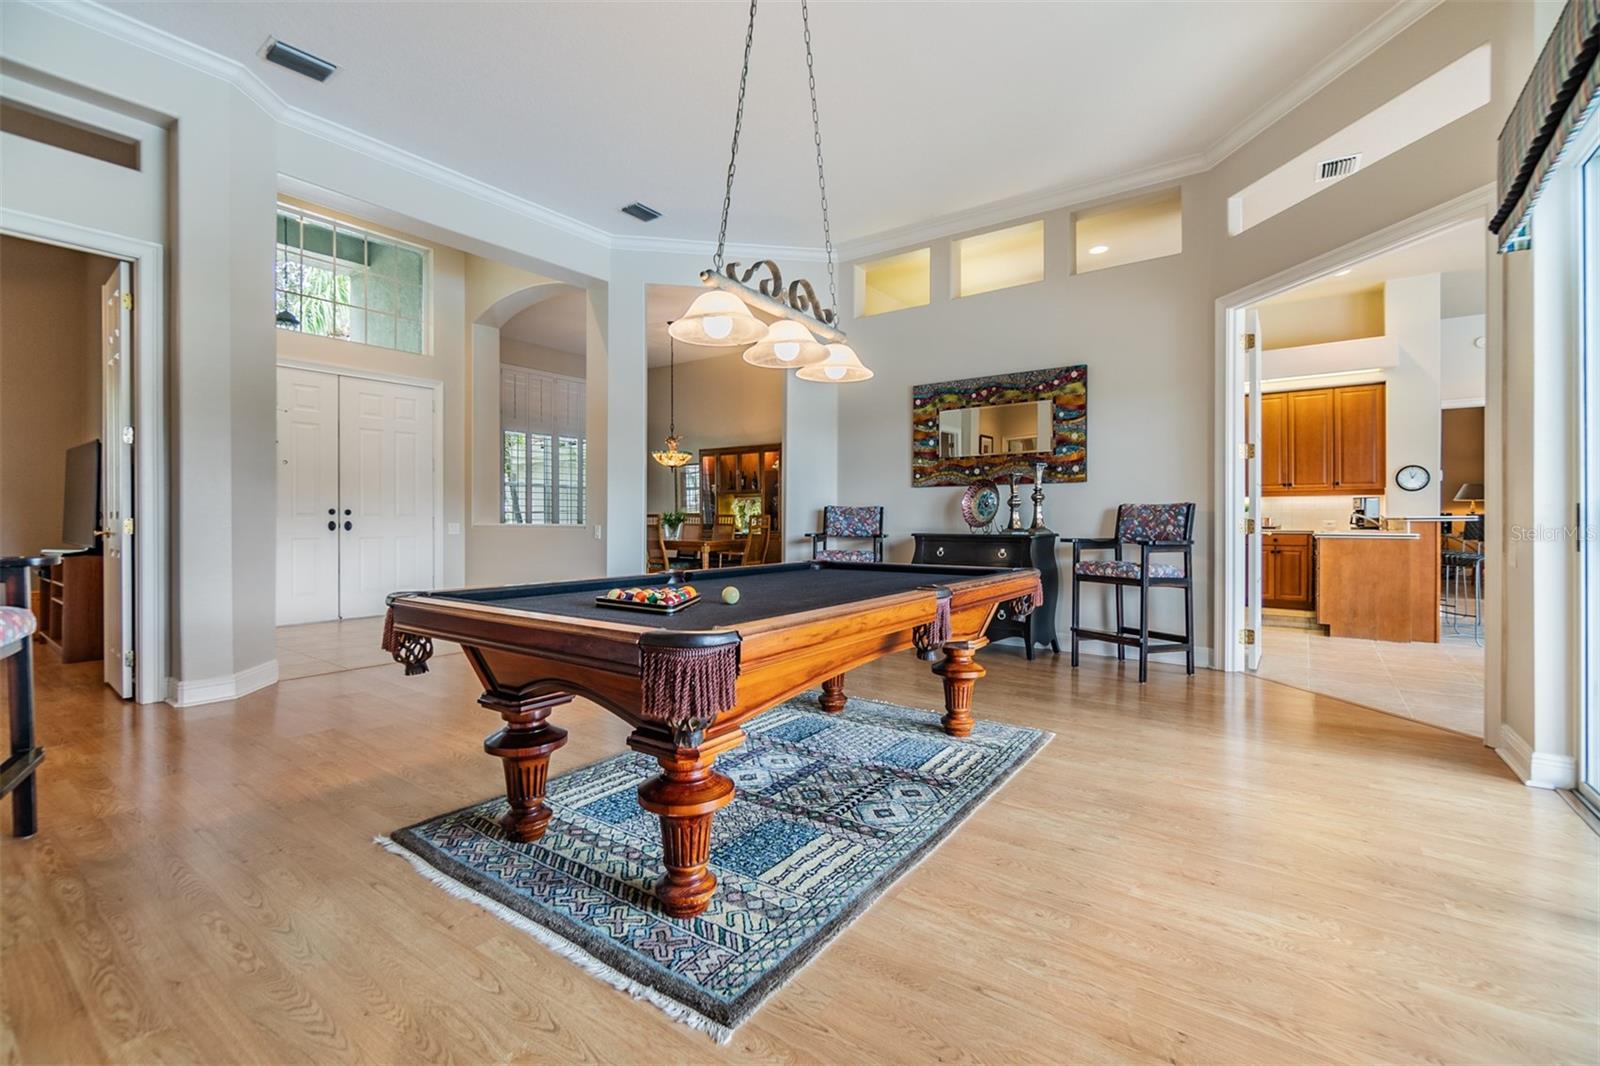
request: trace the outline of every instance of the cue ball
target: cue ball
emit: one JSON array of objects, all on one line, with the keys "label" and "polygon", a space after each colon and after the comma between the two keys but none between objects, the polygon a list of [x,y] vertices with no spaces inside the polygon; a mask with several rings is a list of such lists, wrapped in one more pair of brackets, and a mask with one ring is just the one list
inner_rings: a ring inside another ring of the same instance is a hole
[{"label": "cue ball", "polygon": [[740,596],[739,590],[732,585],[724,587],[721,593],[721,597],[724,603],[731,605],[739,602]]}]

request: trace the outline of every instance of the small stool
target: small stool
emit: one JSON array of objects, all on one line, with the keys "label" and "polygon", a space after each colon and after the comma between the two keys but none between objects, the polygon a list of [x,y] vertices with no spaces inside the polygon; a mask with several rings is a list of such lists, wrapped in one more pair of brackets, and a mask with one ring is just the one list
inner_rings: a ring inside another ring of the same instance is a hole
[{"label": "small stool", "polygon": [[32,836],[37,830],[36,789],[34,773],[44,756],[44,750],[36,745],[34,722],[34,693],[32,648],[36,619],[30,607],[29,571],[47,564],[43,557],[0,557],[0,580],[4,601],[0,606],[0,668],[7,673],[10,754],[0,766],[0,797],[11,795],[13,799],[13,835],[20,838]]}]

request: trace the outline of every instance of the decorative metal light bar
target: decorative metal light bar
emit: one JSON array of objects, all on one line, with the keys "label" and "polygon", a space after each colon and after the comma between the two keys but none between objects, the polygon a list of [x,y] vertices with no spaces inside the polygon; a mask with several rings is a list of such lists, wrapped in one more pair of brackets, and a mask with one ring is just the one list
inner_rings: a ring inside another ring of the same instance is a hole
[{"label": "decorative metal light bar", "polygon": [[[695,299],[688,310],[668,328],[672,337],[699,345],[744,348],[744,361],[763,367],[803,370],[802,379],[837,383],[864,380],[873,376],[847,344],[846,334],[837,327],[837,293],[807,2],[800,0],[828,276],[829,305],[823,306],[810,280],[798,277],[785,288],[781,270],[774,260],[762,259],[743,271],[740,263],[723,263],[758,1],[751,0],[736,112],[719,232],[712,268],[701,272],[699,280],[711,290]],[[776,320],[766,326],[750,312],[754,309]],[[748,283],[764,271],[753,289]]]}]

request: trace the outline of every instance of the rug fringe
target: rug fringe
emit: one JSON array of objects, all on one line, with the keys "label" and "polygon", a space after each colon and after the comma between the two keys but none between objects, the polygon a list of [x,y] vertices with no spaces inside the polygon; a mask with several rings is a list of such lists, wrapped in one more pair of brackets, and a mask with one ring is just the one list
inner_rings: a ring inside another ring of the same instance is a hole
[{"label": "rug fringe", "polygon": [[373,842],[388,851],[405,859],[419,874],[451,896],[470,902],[528,935],[557,954],[573,962],[586,972],[633,997],[650,1003],[678,1022],[710,1036],[719,1044],[730,1043],[735,1029],[720,1024],[677,1001],[616,971],[577,945],[487,896],[464,885],[435,868],[423,858],[384,835],[373,837]]}]

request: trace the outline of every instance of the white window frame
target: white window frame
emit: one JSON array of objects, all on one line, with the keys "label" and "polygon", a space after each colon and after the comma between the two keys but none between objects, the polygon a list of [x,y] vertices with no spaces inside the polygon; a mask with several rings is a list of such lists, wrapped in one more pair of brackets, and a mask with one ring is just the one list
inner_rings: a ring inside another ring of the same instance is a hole
[{"label": "white window frame", "polygon": [[[518,366],[501,366],[500,493],[500,524],[510,525],[584,526],[587,518],[587,441],[585,421],[586,385],[583,379]],[[507,436],[513,433],[522,433],[523,502],[525,519],[521,523],[509,519],[506,474]],[[540,486],[539,501],[535,501],[532,480],[534,443],[541,438],[549,443],[548,480]],[[561,471],[560,452],[562,439],[577,440],[578,454],[576,497],[572,496],[570,480]]]},{"label": "white window frame", "polygon": [[[274,307],[278,305],[280,294],[288,294],[281,286],[277,266],[279,258],[286,251],[300,255],[302,264],[307,253],[321,258],[321,253],[308,253],[304,249],[304,224],[308,221],[330,228],[334,234],[334,254],[329,257],[335,267],[342,263],[350,268],[356,265],[337,257],[338,237],[341,233],[357,236],[365,242],[373,240],[417,253],[422,259],[422,273],[417,322],[419,337],[418,351],[413,351],[398,344],[400,321],[409,319],[397,310],[390,312],[375,310],[369,305],[372,270],[367,264],[359,264],[363,279],[361,303],[334,300],[335,305],[348,307],[364,314],[385,314],[395,320],[394,343],[385,344],[372,342],[370,329],[364,326],[361,339],[304,330],[304,308],[300,311],[301,326],[290,330],[308,335],[362,344],[417,357],[428,357],[432,355],[431,314],[432,255],[428,248],[389,233],[350,223],[296,205],[278,202],[274,219]],[[277,240],[279,215],[289,215],[298,219],[302,227],[300,248],[291,248]]]}]

